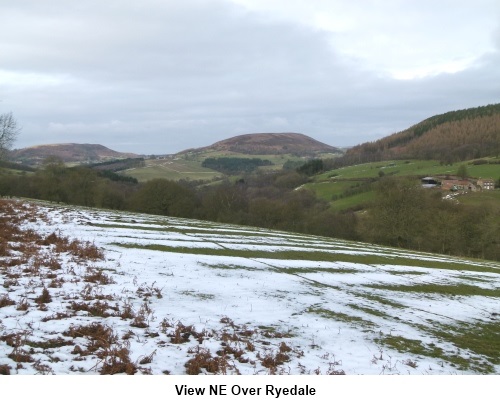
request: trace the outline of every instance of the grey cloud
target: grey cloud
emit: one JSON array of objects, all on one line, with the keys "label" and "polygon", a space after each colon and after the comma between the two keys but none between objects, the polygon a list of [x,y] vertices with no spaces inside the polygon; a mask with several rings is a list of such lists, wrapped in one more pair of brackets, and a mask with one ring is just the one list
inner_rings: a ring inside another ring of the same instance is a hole
[{"label": "grey cloud", "polygon": [[34,83],[5,83],[0,90],[1,107],[13,111],[24,126],[17,147],[50,142],[79,142],[100,143],[118,150],[146,153],[169,153],[192,147],[207,145],[218,140],[242,133],[272,131],[293,131],[305,133],[329,144],[344,146],[374,139],[405,128],[428,116],[460,106],[464,108],[494,102],[498,93],[498,52],[485,57],[475,70],[417,81],[397,81],[380,76],[353,60],[344,59],[332,49],[329,35],[298,24],[266,20],[239,7],[220,1],[188,0],[184,1],[100,2],[93,0],[83,2],[53,1],[50,6],[38,1],[19,0],[4,9],[0,21],[0,52],[3,56],[1,69],[13,72],[53,77],[53,81]]}]

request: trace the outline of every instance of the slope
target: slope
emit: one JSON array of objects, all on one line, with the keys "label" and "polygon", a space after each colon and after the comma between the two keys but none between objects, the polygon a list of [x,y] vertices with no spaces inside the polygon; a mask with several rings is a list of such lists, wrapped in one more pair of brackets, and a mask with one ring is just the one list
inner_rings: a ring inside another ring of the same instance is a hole
[{"label": "slope", "polygon": [[433,159],[448,163],[494,155],[498,156],[500,152],[500,104],[486,106],[449,112],[431,117],[401,132],[396,133],[376,141],[361,144],[348,150],[345,159],[356,163],[395,159]]},{"label": "slope", "polygon": [[[499,264],[417,253],[331,239],[190,220],[49,205],[8,201],[2,203],[3,220],[8,218],[17,239],[2,242],[1,304],[0,369],[21,374],[239,374],[498,374],[500,370],[498,313],[500,278]],[[15,242],[22,236],[25,243]]]},{"label": "slope", "polygon": [[309,158],[320,157],[329,158],[343,154],[340,149],[327,145],[303,134],[291,133],[260,133],[242,135],[226,139],[205,147],[186,150],[173,155],[147,160],[144,168],[135,169],[125,173],[136,178],[140,181],[146,181],[155,178],[163,178],[171,180],[179,180],[212,181],[223,178],[228,174],[226,170],[219,171],[204,164],[208,160],[225,160],[240,161],[242,167],[256,159],[272,163],[256,169],[256,170],[272,171],[281,169],[287,161],[293,161],[306,162]]},{"label": "slope", "polygon": [[214,151],[222,152],[226,151],[250,155],[260,155],[293,154],[300,156],[314,155],[320,153],[341,153],[340,149],[331,146],[318,141],[308,136],[297,133],[257,133],[253,134],[246,134],[237,136],[220,141],[206,147],[184,151],[195,153]]},{"label": "slope", "polygon": [[11,152],[10,159],[28,165],[39,165],[48,157],[54,156],[60,158],[66,163],[93,163],[122,158],[130,158],[139,157],[139,155],[114,151],[102,145],[95,144],[64,143],[66,144],[51,144],[41,145],[15,150]]}]

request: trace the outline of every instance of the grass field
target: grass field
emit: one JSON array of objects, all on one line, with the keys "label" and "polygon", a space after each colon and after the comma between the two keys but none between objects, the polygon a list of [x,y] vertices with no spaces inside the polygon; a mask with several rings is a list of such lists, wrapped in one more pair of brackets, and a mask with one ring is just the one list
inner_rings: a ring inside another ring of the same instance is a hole
[{"label": "grass field", "polygon": [[[442,165],[437,161],[413,160],[397,161],[399,160],[363,164],[332,170],[314,177],[313,182],[304,185],[305,188],[314,191],[317,197],[330,202],[333,210],[343,210],[366,205],[373,197],[373,191],[361,189],[353,196],[351,192],[364,183],[368,184],[370,179],[377,180],[382,176],[408,176],[419,177],[444,175],[455,175],[461,165],[465,164],[469,176],[475,178],[491,178],[497,181],[500,176],[500,164],[473,165],[472,162],[457,163],[452,165]],[[469,204],[479,204],[489,201],[496,203],[500,202],[499,193],[471,193],[459,198],[461,202]]]},{"label": "grass field", "polygon": [[[4,244],[3,269],[0,275],[0,365],[3,370],[24,374],[98,374],[121,373],[154,374],[442,374],[500,374],[499,263],[429,254],[313,236],[183,219],[44,204],[15,204],[10,217],[32,238],[24,243]],[[98,331],[103,340],[94,336]]]},{"label": "grass field", "polygon": [[0,178],[1,176],[12,175],[30,175],[33,173],[31,172],[23,171],[14,169],[2,168],[0,168]]},{"label": "grass field", "polygon": [[351,209],[358,209],[361,207],[366,207],[369,202],[373,200],[375,193],[374,191],[370,191],[346,197],[333,201],[332,200],[331,206],[333,210],[338,211],[343,211]]},{"label": "grass field", "polygon": [[[468,175],[475,178],[492,178],[496,181],[500,176],[500,164],[493,164],[473,165],[472,161],[450,165],[442,165],[439,161],[413,160],[395,160],[362,164],[329,171],[313,177],[313,181],[303,185],[304,188],[313,191],[317,197],[330,203],[333,210],[340,211],[365,206],[373,199],[374,193],[369,187],[370,181],[376,181],[382,176],[412,176],[417,177],[447,175],[455,175],[461,165],[466,164]],[[164,178],[175,181],[182,180],[201,180],[207,182],[213,182],[228,177],[222,173],[202,167],[202,162],[209,157],[234,157],[267,159],[273,162],[274,166],[259,167],[259,171],[280,170],[288,160],[306,161],[291,155],[247,155],[231,152],[208,151],[201,153],[184,153],[172,158],[147,160],[144,168],[131,169],[121,173],[134,177],[143,182],[156,178]],[[488,196],[483,193],[473,196],[460,198],[466,204],[478,204],[488,200],[498,204],[497,193]]]},{"label": "grass field", "polygon": [[[206,151],[204,152],[191,152],[181,153],[174,156],[163,159],[154,159],[146,160],[146,167],[132,169],[121,172],[122,174],[134,177],[142,182],[157,178],[163,178],[176,181],[181,179],[210,181],[217,178],[226,177],[224,174],[207,168],[202,167],[202,162],[206,159],[211,157],[215,158],[220,157],[258,158],[264,160],[268,160],[272,162],[274,166],[267,166],[257,169],[260,171],[268,171],[281,170],[283,166],[288,160],[304,162],[305,163],[307,159],[288,154],[272,155],[249,155],[227,151],[223,152],[217,151]],[[331,157],[331,154],[325,154],[318,156],[324,158]]]},{"label": "grass field", "polygon": [[145,167],[129,169],[121,172],[121,174],[134,177],[143,182],[157,178],[162,178],[175,181],[183,179],[196,180],[211,180],[215,178],[223,176],[223,174],[207,168],[202,167],[200,162],[192,160],[176,159],[156,159],[152,160],[146,160]]},{"label": "grass field", "polygon": [[438,161],[428,160],[407,160],[403,161],[395,160],[380,162],[363,164],[332,170],[317,176],[316,181],[322,181],[336,179],[369,178],[375,178],[379,177],[379,172],[383,171],[385,175],[412,176],[410,175],[419,176],[455,175],[461,165],[466,164],[468,176],[479,178],[489,178],[498,179],[500,176],[500,164],[495,164],[473,165],[472,162],[462,162],[449,165],[441,165]]}]

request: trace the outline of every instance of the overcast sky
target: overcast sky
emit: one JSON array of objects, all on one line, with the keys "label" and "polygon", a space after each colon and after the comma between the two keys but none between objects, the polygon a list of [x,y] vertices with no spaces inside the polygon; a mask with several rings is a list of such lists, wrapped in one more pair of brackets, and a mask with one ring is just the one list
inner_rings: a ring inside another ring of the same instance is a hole
[{"label": "overcast sky", "polygon": [[173,153],[187,148],[204,146],[235,135],[257,132],[300,132],[333,146],[350,146],[379,138],[404,129],[430,116],[454,110],[500,102],[500,0],[97,0],[0,0],[0,113],[12,111],[22,129],[14,148],[50,143],[99,143],[118,151],[150,154]]}]

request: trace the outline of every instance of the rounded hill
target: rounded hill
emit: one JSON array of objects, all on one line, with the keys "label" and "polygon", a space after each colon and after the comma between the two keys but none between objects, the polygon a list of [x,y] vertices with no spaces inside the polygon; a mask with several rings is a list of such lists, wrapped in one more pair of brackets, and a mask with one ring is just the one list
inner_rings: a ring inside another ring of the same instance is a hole
[{"label": "rounded hill", "polygon": [[252,134],[246,134],[233,137],[217,142],[207,147],[198,149],[196,151],[205,151],[209,150],[224,151],[229,151],[238,153],[254,155],[279,154],[291,154],[304,155],[322,153],[341,153],[340,149],[334,147],[318,141],[308,136],[298,133],[254,133]]},{"label": "rounded hill", "polygon": [[11,160],[30,165],[39,165],[48,157],[54,156],[59,158],[66,163],[90,163],[101,162],[109,160],[139,157],[135,154],[118,152],[110,149],[102,145],[96,144],[63,143],[65,144],[50,144],[40,145],[12,151],[11,156]]}]

